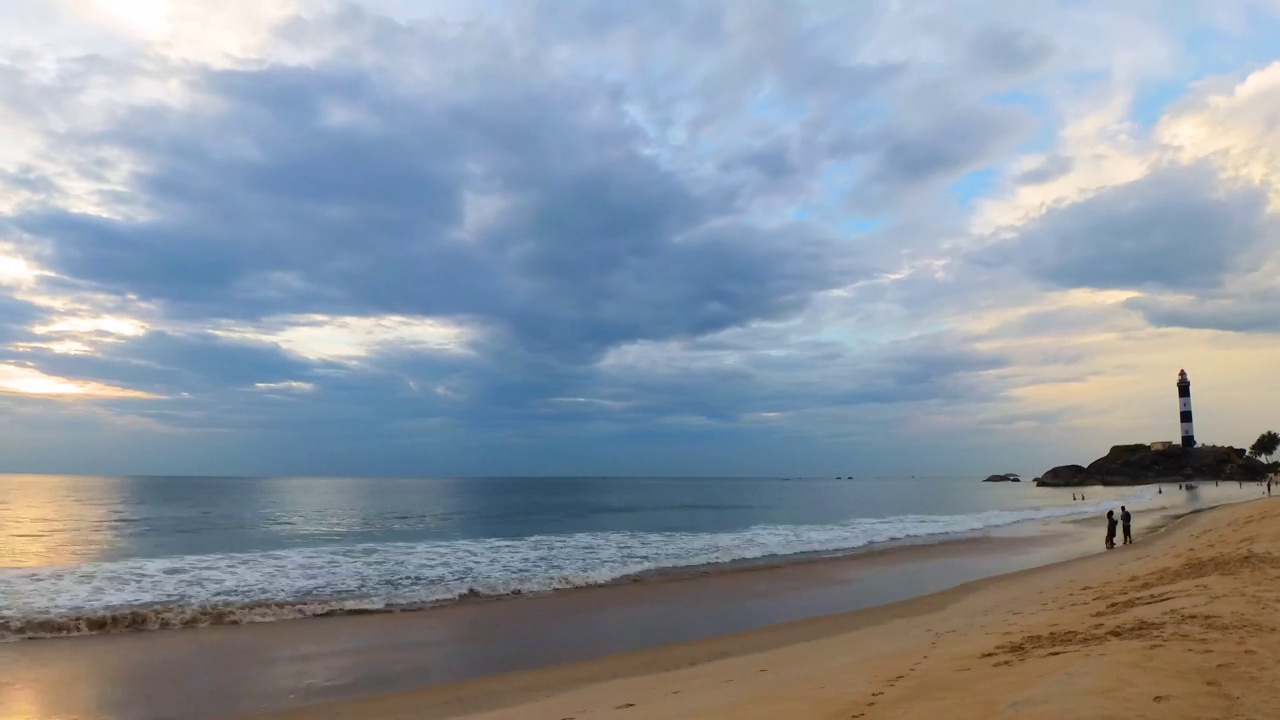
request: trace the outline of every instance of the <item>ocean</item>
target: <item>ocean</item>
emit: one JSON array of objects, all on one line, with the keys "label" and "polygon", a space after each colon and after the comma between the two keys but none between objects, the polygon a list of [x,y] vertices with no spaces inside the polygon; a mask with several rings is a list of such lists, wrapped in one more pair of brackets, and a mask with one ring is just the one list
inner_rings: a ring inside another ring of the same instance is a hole
[{"label": "ocean", "polygon": [[980,483],[978,478],[312,478],[117,477],[0,475],[0,640],[272,621],[326,615],[424,608],[462,598],[533,593],[606,583],[648,572],[820,553],[838,554],[896,540],[942,540],[1022,522],[1098,514],[1125,502],[1135,506],[1154,500],[1156,488],[1088,488],[1088,501],[1072,501],[1069,490],[1037,488],[1030,483]]}]

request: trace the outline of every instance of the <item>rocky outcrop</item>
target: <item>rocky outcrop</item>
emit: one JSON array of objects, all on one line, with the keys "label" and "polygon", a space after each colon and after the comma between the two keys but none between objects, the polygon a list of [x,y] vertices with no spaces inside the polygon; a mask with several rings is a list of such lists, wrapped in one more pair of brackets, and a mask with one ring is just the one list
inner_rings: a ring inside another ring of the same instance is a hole
[{"label": "rocky outcrop", "polygon": [[1008,473],[1001,475],[990,475],[982,482],[1021,482],[1021,479],[1019,475],[1015,473]]},{"label": "rocky outcrop", "polygon": [[1133,485],[1157,483],[1176,483],[1194,480],[1205,481],[1257,481],[1266,478],[1267,468],[1263,463],[1246,455],[1243,449],[1221,446],[1203,446],[1189,449],[1178,446],[1152,451],[1148,445],[1114,445],[1107,455],[1092,462],[1086,467],[1071,465],[1054,468],[1036,480],[1037,486],[1060,487],[1091,485]]},{"label": "rocky outcrop", "polygon": [[1045,473],[1040,478],[1036,478],[1035,482],[1037,486],[1058,487],[1079,486],[1097,484],[1095,479],[1091,477],[1085,467],[1073,464],[1055,467]]}]

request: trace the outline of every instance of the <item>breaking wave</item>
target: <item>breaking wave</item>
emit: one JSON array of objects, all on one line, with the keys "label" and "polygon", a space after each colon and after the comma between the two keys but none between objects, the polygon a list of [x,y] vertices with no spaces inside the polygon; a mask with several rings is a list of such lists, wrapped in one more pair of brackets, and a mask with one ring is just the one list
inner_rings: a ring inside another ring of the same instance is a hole
[{"label": "breaking wave", "polygon": [[604,584],[648,572],[802,554],[849,551],[887,541],[970,532],[1025,521],[1093,514],[1117,503],[1106,503],[942,516],[910,515],[876,519],[864,518],[828,525],[769,525],[722,533],[608,532],[308,548],[263,552],[134,559],[66,567],[0,570],[0,641],[50,637],[263,622],[321,616],[413,610],[470,597],[501,597]]}]

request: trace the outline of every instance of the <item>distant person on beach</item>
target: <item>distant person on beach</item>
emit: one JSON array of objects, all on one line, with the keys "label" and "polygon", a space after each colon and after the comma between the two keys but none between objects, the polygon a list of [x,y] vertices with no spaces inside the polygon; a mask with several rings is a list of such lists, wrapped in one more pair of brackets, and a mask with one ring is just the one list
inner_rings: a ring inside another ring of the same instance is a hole
[{"label": "distant person on beach", "polygon": [[1072,497],[1073,501],[1076,501],[1077,499],[1077,497],[1075,493],[1074,492]]},{"label": "distant person on beach", "polygon": [[1132,517],[1130,512],[1123,506],[1121,506],[1121,513],[1120,517],[1123,536],[1123,544],[1131,544],[1133,541],[1131,531],[1131,521]]},{"label": "distant person on beach", "polygon": [[1107,519],[1107,531],[1105,541],[1105,545],[1106,549],[1113,549],[1115,545],[1114,541],[1116,536],[1117,521],[1114,515],[1114,511],[1109,510],[1106,515]]}]

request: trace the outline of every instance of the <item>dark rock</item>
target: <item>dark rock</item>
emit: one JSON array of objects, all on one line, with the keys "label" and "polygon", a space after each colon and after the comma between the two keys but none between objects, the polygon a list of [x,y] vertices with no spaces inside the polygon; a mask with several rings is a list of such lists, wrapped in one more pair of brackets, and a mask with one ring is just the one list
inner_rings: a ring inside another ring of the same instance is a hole
[{"label": "dark rock", "polygon": [[1096,478],[1090,476],[1089,472],[1085,467],[1075,464],[1054,467],[1035,480],[1037,486],[1054,487],[1070,487],[1097,484]]},{"label": "dark rock", "polygon": [[1058,487],[1092,485],[1133,485],[1157,483],[1177,483],[1192,480],[1228,480],[1257,481],[1266,477],[1266,466],[1258,460],[1248,457],[1243,449],[1221,446],[1203,446],[1189,449],[1178,446],[1152,451],[1148,445],[1118,445],[1111,448],[1107,455],[1092,462],[1087,468],[1076,465],[1063,466],[1050,471],[1036,481],[1039,486]]},{"label": "dark rock", "polygon": [[1008,473],[1001,475],[990,475],[982,482],[1021,482],[1021,478],[1015,473]]}]

